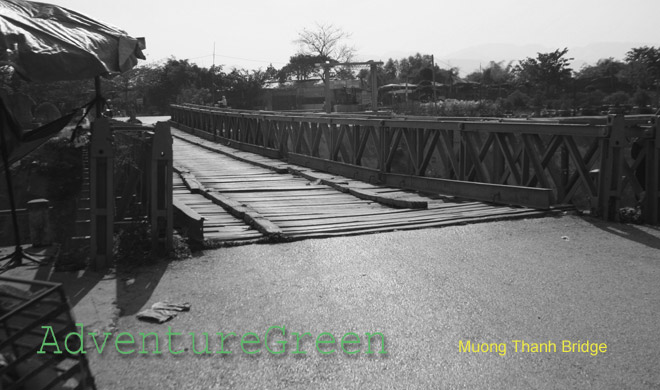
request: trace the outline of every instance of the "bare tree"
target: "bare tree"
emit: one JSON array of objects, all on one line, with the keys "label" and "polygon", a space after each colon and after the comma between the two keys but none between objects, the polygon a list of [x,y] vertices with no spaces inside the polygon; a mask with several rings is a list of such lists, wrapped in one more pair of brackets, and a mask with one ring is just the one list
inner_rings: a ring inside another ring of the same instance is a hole
[{"label": "bare tree", "polygon": [[339,62],[350,62],[355,54],[355,48],[346,44],[345,41],[350,38],[350,34],[337,27],[332,24],[322,24],[316,23],[316,29],[313,30],[305,29],[298,34],[298,38],[293,42],[299,45],[299,54],[317,57],[322,61]]}]

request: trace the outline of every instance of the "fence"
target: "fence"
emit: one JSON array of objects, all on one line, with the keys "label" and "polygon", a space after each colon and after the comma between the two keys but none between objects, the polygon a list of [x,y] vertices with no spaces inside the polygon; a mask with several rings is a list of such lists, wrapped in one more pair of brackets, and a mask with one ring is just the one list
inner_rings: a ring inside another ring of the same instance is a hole
[{"label": "fence", "polygon": [[645,222],[657,225],[659,217],[660,135],[658,117],[629,117],[617,116],[553,120],[523,120],[483,118],[407,117],[387,117],[364,115],[332,115],[244,111],[189,105],[172,105],[171,109],[172,121],[176,126],[207,138],[245,150],[317,169],[366,181],[415,190],[499,203],[545,208],[556,205],[573,204],[605,219],[614,220],[619,218],[619,209],[626,207],[639,208]]},{"label": "fence", "polygon": [[[60,351],[53,354],[54,340],[46,337],[50,329],[50,335],[56,340],[63,340],[70,333],[78,330],[75,326],[67,299],[61,284],[35,280],[31,281],[12,278],[0,277],[0,284],[2,291],[3,304],[0,311],[0,354],[7,359],[0,367],[0,376],[7,389],[61,389],[66,384],[67,388],[84,389],[96,389],[91,373],[80,343],[74,348],[66,347],[79,352],[71,353],[58,342]],[[82,340],[73,338],[69,345]],[[49,347],[44,349],[44,343]]]}]

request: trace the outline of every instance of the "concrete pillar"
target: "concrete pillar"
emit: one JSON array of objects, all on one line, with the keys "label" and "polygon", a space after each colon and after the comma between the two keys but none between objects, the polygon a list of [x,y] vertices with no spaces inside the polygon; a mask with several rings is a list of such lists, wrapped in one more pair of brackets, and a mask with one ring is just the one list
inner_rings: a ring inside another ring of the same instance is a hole
[{"label": "concrete pillar", "polygon": [[49,214],[49,201],[46,199],[35,199],[28,202],[27,204],[29,223],[29,229],[31,241],[33,247],[39,247],[50,246],[52,243],[52,238]]}]

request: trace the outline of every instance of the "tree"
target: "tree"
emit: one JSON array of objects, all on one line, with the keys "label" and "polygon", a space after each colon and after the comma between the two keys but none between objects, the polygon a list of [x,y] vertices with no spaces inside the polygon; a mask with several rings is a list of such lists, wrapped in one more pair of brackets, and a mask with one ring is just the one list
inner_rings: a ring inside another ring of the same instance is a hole
[{"label": "tree", "polygon": [[304,29],[299,33],[298,38],[295,42],[300,45],[299,54],[304,54],[313,56],[317,56],[340,62],[346,62],[351,61],[355,53],[355,48],[345,44],[344,41],[351,37],[349,34],[331,24],[317,24],[315,30]]},{"label": "tree", "polygon": [[265,80],[273,80],[278,78],[279,72],[271,63],[267,68],[264,75],[265,76]]},{"label": "tree", "polygon": [[613,93],[622,89],[631,89],[627,82],[625,75],[626,64],[611,57],[598,60],[596,65],[583,67],[576,75],[576,80],[581,89],[589,89],[594,90],[598,89],[609,93]]},{"label": "tree", "polygon": [[102,86],[102,93],[112,97],[113,101],[113,107],[124,111],[128,115],[132,112],[137,112],[140,108],[137,103],[139,99],[143,99],[149,94],[149,89],[155,87],[159,80],[159,68],[152,64],[147,64],[134,67],[130,70],[104,82]]},{"label": "tree", "polygon": [[531,100],[530,97],[520,91],[515,91],[505,98],[503,102],[504,108],[510,110],[519,110],[526,109],[529,105]]},{"label": "tree", "polygon": [[289,63],[280,70],[279,74],[279,78],[281,82],[292,79],[301,80],[306,80],[311,76],[316,74],[319,70],[316,64],[323,63],[329,58],[316,55],[302,54],[297,54],[297,55],[290,57]]},{"label": "tree", "polygon": [[435,75],[436,82],[443,82],[450,85],[454,76],[458,74],[458,68],[453,68],[448,70],[440,69],[438,65],[433,62],[431,55],[416,53],[415,55],[395,61],[391,59],[388,60],[384,68],[390,83],[397,82],[403,82],[418,83],[422,81],[432,81]]},{"label": "tree", "polygon": [[[174,56],[167,60],[165,64],[157,68],[157,79],[154,87],[149,89],[149,100],[153,105],[161,110],[167,109],[170,103],[177,103],[179,94],[185,89],[197,86],[197,82],[198,74],[200,69],[196,65],[190,64],[188,60],[177,60]],[[186,95],[190,95],[192,91],[188,91]]]},{"label": "tree", "polygon": [[512,81],[513,77],[512,71],[513,67],[511,63],[504,65],[504,61],[498,62],[490,61],[487,67],[474,72],[473,72],[465,77],[469,81],[478,82],[487,85],[499,85],[508,83]]},{"label": "tree", "polygon": [[[423,55],[417,52],[415,55],[403,58],[398,62],[399,66],[399,78],[401,82],[405,82],[418,83],[423,80],[430,80],[434,77],[431,69],[432,61],[430,55]],[[436,67],[435,72],[440,70]]]},{"label": "tree", "polygon": [[383,71],[385,75],[386,83],[394,83],[398,81],[398,61],[394,60],[390,58],[385,64],[383,68]]},{"label": "tree", "polygon": [[[357,76],[358,79],[363,80],[361,81],[370,87],[368,88],[373,88],[372,81],[371,67],[365,67],[360,69]],[[374,88],[378,88],[379,84],[381,86],[389,83],[388,78],[384,70],[383,65],[376,65],[376,78],[377,84]]]},{"label": "tree", "polygon": [[458,81],[460,81],[458,75],[461,70],[457,67],[452,67],[448,69],[436,69],[436,81],[449,85],[454,85]]},{"label": "tree", "polygon": [[150,86],[147,87],[144,96],[149,111],[166,112],[172,103],[188,103],[209,104],[218,97],[218,93],[226,88],[227,81],[221,67],[215,66],[210,69],[201,67],[186,60],[181,60],[171,57],[164,64],[153,67],[149,73]]},{"label": "tree", "polygon": [[616,92],[611,94],[605,97],[603,100],[604,103],[617,106],[623,105],[629,103],[631,99],[630,95],[623,91],[618,91]]},{"label": "tree", "polygon": [[[302,29],[304,30],[298,33],[298,37],[295,41],[299,46],[298,56],[306,56],[315,57],[324,63],[328,61],[337,63],[350,62],[354,56],[355,52],[355,48],[346,44],[345,41],[350,38],[350,34],[337,27],[332,24],[317,24],[315,30]],[[315,67],[313,73],[322,78],[325,82],[322,68]]]},{"label": "tree", "polygon": [[253,109],[261,105],[260,99],[263,86],[268,77],[267,71],[256,70],[250,71],[243,69],[233,69],[225,78],[226,83],[224,87],[228,89],[227,99],[229,104],[232,108],[247,109]]},{"label": "tree", "polygon": [[629,66],[628,73],[635,87],[646,89],[660,85],[660,48],[645,46],[631,49],[626,55],[625,60]]},{"label": "tree", "polygon": [[519,84],[536,89],[537,93],[541,93],[542,98],[551,98],[556,96],[571,78],[572,70],[568,65],[573,58],[564,58],[569,49],[565,48],[561,50],[558,49],[550,53],[538,53],[536,58],[527,58],[521,61],[515,66],[513,70]]}]

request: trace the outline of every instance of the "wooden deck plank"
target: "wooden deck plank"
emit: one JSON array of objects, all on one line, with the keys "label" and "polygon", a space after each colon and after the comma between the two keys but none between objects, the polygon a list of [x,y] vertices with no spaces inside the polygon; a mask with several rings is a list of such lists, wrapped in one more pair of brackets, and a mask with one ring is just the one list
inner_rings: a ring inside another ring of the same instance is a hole
[{"label": "wooden deck plank", "polygon": [[312,238],[324,238],[340,236],[344,236],[348,234],[368,234],[390,232],[396,230],[410,230],[430,228],[435,228],[470,223],[479,223],[509,219],[537,217],[547,215],[547,212],[535,210],[527,209],[529,211],[513,214],[502,215],[477,218],[467,218],[451,219],[429,223],[413,224],[393,227],[391,226],[384,226],[369,228],[355,230],[350,232],[342,231],[329,231],[311,232],[303,231],[299,233],[289,232],[289,236],[293,239]]},{"label": "wooden deck plank", "polygon": [[385,220],[390,219],[395,220],[405,218],[409,219],[428,216],[432,218],[445,215],[453,215],[459,213],[465,213],[485,210],[485,208],[467,208],[465,209],[456,209],[450,212],[446,211],[431,213],[397,209],[390,211],[385,211],[377,213],[373,213],[362,212],[358,210],[340,215],[324,214],[320,216],[299,214],[292,217],[291,215],[285,212],[281,213],[263,213],[263,215],[268,217],[278,223],[290,221],[295,218],[296,221],[319,220],[325,220],[342,219],[351,216],[353,220],[357,219],[362,220]]},{"label": "wooden deck plank", "polygon": [[[417,192],[376,185],[334,175],[317,172],[308,175],[309,168],[295,167],[283,162],[245,152],[238,152],[228,147],[197,138],[174,129],[175,136],[174,153],[175,164],[185,168],[201,185],[200,190],[221,195],[233,204],[255,212],[258,219],[291,238],[322,237],[443,226],[451,224],[530,216],[544,215],[545,212],[524,208],[502,206],[437,196],[426,196]],[[263,235],[226,211],[203,195],[188,193],[182,179],[175,177],[175,196],[205,218],[204,234],[214,240],[239,241],[245,239],[260,239]],[[394,208],[384,205],[383,197],[402,201],[397,204],[427,203],[429,209]],[[378,196],[363,200],[345,192],[351,189],[365,191]],[[321,184],[322,180],[311,180],[315,177],[333,179],[331,185]],[[179,135],[206,146],[200,147],[179,139]],[[256,162],[259,166],[248,164],[249,160]],[[283,169],[291,169],[291,173],[286,173]],[[238,157],[244,161],[237,160],[232,157]]]},{"label": "wooden deck plank", "polygon": [[383,225],[383,221],[389,226],[397,226],[409,224],[424,223],[429,223],[435,221],[439,222],[450,219],[463,218],[476,218],[485,216],[500,215],[510,215],[515,213],[508,211],[482,211],[478,212],[467,212],[447,213],[435,215],[424,215],[412,216],[405,214],[401,215],[397,218],[377,218],[370,218],[359,221],[349,218],[345,218],[320,221],[316,220],[312,223],[298,220],[292,221],[277,221],[277,223],[285,232],[296,231],[300,228],[309,230],[328,229],[350,229],[355,227],[376,226]]}]

